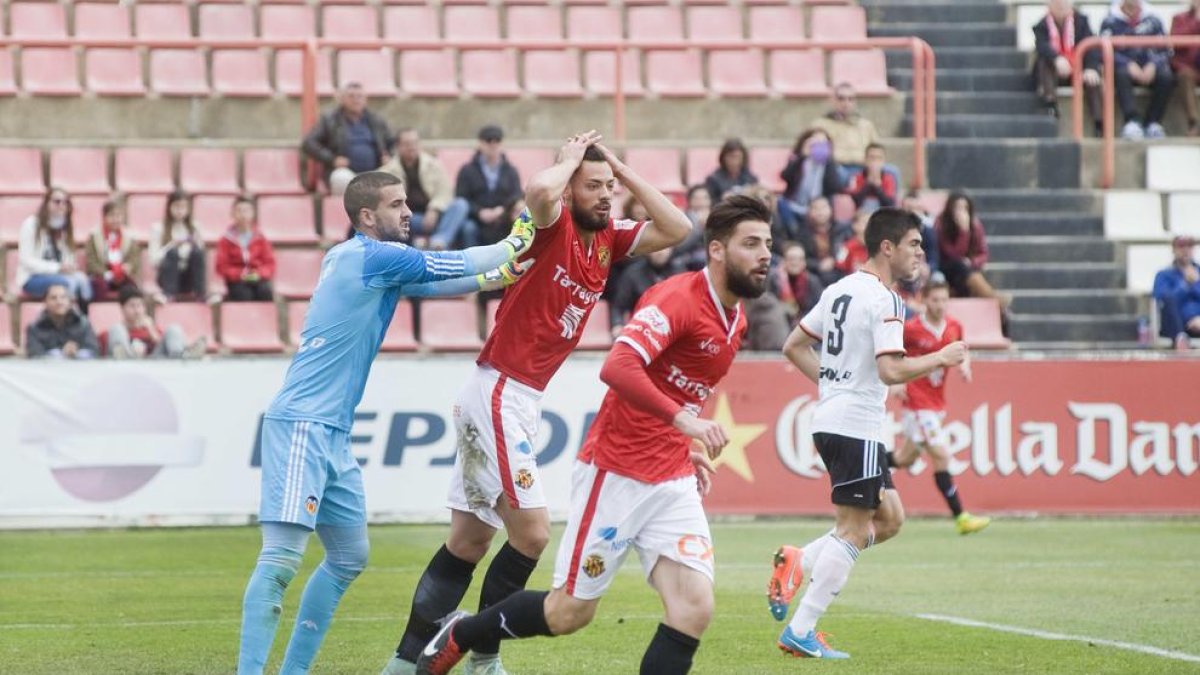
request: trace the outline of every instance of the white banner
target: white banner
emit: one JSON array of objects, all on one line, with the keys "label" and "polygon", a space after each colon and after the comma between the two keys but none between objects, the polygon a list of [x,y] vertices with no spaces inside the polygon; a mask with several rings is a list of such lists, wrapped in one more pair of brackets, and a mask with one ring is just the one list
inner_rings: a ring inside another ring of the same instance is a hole
[{"label": "white banner", "polygon": [[[262,414],[280,386],[288,363],[287,359],[196,362],[93,362],[63,363],[4,361],[0,368],[0,528],[246,523],[257,513],[260,489],[258,430]],[[362,466],[371,521],[448,521],[445,499],[454,453],[450,408],[474,365],[471,357],[440,359],[381,359],[375,364],[352,429],[352,447]],[[570,465],[606,389],[598,378],[600,359],[571,358],[557,375],[545,395],[542,425],[536,442],[546,495],[553,517],[564,517],[568,506]]]}]

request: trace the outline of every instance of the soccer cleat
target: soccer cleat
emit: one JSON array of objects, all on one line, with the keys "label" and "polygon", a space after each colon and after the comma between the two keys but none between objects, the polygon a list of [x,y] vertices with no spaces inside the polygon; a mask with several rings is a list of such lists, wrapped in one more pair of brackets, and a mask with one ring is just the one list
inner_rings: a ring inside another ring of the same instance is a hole
[{"label": "soccer cleat", "polygon": [[826,641],[827,634],[822,632],[810,631],[803,637],[797,637],[788,625],[781,634],[778,641],[778,647],[783,651],[794,656],[804,658],[841,659],[850,659],[850,654],[831,648]]},{"label": "soccer cleat", "polygon": [[990,523],[990,518],[974,516],[964,510],[955,520],[957,530],[961,535],[965,535],[981,531],[987,527]]},{"label": "soccer cleat", "polygon": [[443,626],[422,651],[416,663],[415,671],[417,675],[445,675],[467,655],[459,647],[453,638],[453,627],[461,620],[470,614],[463,611],[456,611],[444,617],[440,622]]},{"label": "soccer cleat", "polygon": [[415,675],[416,671],[416,665],[402,659],[397,656],[393,656],[385,666],[379,675]]},{"label": "soccer cleat", "polygon": [[767,596],[770,612],[777,621],[783,621],[786,617],[790,603],[803,583],[804,573],[802,565],[803,555],[803,549],[792,546],[784,545],[775,552],[773,559],[773,572],[767,586]]},{"label": "soccer cleat", "polygon": [[472,653],[471,657],[467,660],[463,670],[464,675],[508,675],[502,664],[498,654],[482,656]]}]

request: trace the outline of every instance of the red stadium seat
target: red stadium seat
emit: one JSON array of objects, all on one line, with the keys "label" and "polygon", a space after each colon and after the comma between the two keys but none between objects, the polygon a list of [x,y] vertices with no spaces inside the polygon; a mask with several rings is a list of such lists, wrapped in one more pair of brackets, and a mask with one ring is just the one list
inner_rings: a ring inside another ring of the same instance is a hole
[{"label": "red stadium seat", "polygon": [[764,64],[763,55],[760,50],[753,49],[740,51],[728,51],[718,50],[709,52],[709,87],[712,92],[720,96],[731,97],[764,97],[769,93],[764,78]]},{"label": "red stadium seat", "polygon": [[0,148],[0,194],[13,195],[40,195],[45,192],[46,187],[43,176],[42,152],[36,148]]},{"label": "red stadium seat", "polygon": [[16,38],[38,39],[67,37],[67,26],[65,5],[54,2],[15,2],[9,5],[10,27],[9,35]]},{"label": "red stadium seat", "polygon": [[531,39],[541,41],[561,41],[563,37],[562,15],[558,7],[543,4],[534,6],[517,6],[509,8],[506,13],[507,36],[511,39]]},{"label": "red stadium seat", "polygon": [[154,318],[157,325],[164,329],[171,325],[178,325],[183,332],[188,344],[202,337],[206,339],[209,353],[217,350],[216,334],[214,330],[213,317],[213,309],[208,305],[201,302],[173,302],[156,307],[154,311]]},{"label": "red stadium seat", "polygon": [[304,322],[310,302],[306,299],[304,300],[294,300],[287,303],[287,308],[288,343],[294,346],[299,346]]},{"label": "red stadium seat", "polygon": [[212,52],[212,86],[214,92],[223,96],[236,97],[264,97],[272,94],[268,71],[267,56],[263,51],[250,49],[219,49]]},{"label": "red stadium seat", "polygon": [[623,34],[620,10],[616,7],[608,7],[575,6],[567,8],[567,39],[570,44],[585,44],[601,42],[616,42],[623,38]]},{"label": "red stadium seat", "polygon": [[324,6],[322,10],[323,36],[327,38],[349,40],[372,39],[380,37],[378,21],[378,12],[376,7],[372,5],[352,6],[342,6]]},{"label": "red stadium seat", "polygon": [[549,148],[506,148],[505,153],[506,157],[517,171],[522,181],[526,181],[531,176],[551,166],[554,162],[554,151]]},{"label": "red stadium seat", "polygon": [[687,191],[680,179],[680,169],[678,151],[673,148],[632,148],[625,151],[625,162],[633,168],[643,178],[660,191],[670,193],[683,193]]},{"label": "red stadium seat", "polygon": [[152,90],[166,96],[207,96],[210,92],[207,81],[205,58],[201,51],[187,49],[161,49],[150,51],[150,84]]},{"label": "red stadium seat", "polygon": [[0,48],[0,96],[10,96],[16,94],[17,90],[13,61],[12,52],[10,48]]},{"label": "red stadium seat", "polygon": [[5,355],[12,354],[15,350],[15,345],[12,322],[12,316],[10,306],[6,303],[0,303],[0,353]]},{"label": "red stadium seat", "polygon": [[646,84],[649,91],[661,97],[701,97],[707,94],[702,77],[702,66],[699,52],[694,50],[680,51],[648,51],[646,57]]},{"label": "red stadium seat", "polygon": [[451,175],[456,175],[463,165],[471,161],[476,151],[474,147],[465,148],[463,147],[455,148],[443,148],[437,151],[437,157],[447,171]]},{"label": "red stadium seat", "polygon": [[208,247],[206,254],[207,272],[207,283],[209,295],[223,297],[227,294],[227,287],[224,279],[217,273],[216,264],[216,252],[214,247]]},{"label": "red stadium seat", "polygon": [[329,240],[339,242],[344,239],[350,227],[350,222],[341,197],[325,196],[322,201],[321,210],[321,226],[324,237]]},{"label": "red stadium seat", "polygon": [[440,44],[441,34],[439,15],[431,5],[409,5],[411,6],[385,7],[383,16],[384,37],[390,40],[403,40],[406,44],[413,42],[417,43],[428,42],[432,45]]},{"label": "red stadium seat", "polygon": [[517,81],[517,63],[515,54],[509,50],[464,50],[462,54],[462,87],[465,92],[475,96],[493,98],[516,97],[520,95],[521,91]]},{"label": "red stadium seat", "polygon": [[280,341],[277,311],[274,302],[223,302],[220,307],[221,344],[233,353],[274,353],[283,351],[285,345]]},{"label": "red stadium seat", "polygon": [[68,48],[24,48],[21,55],[21,63],[22,83],[24,91],[32,95],[49,96],[76,96],[81,93],[74,52]]},{"label": "red stadium seat", "polygon": [[289,299],[306,299],[310,297],[318,281],[324,252],[316,249],[304,250],[280,250],[276,252],[276,275],[273,281],[275,292]]},{"label": "red stadium seat", "polygon": [[380,349],[386,352],[408,352],[415,351],[418,346],[415,336],[413,316],[415,307],[408,301],[402,301],[397,304],[392,320],[385,333]]},{"label": "red stadium seat", "polygon": [[260,33],[262,38],[268,40],[308,39],[317,35],[315,13],[313,7],[302,5],[267,5],[260,8]]},{"label": "red stadium seat", "polygon": [[706,148],[689,148],[685,155],[685,184],[689,186],[703,184],[708,175],[718,167],[719,148]]},{"label": "red stadium seat", "polygon": [[146,90],[143,80],[141,56],[136,49],[114,48],[95,48],[87,50],[85,58],[85,85],[87,90],[100,95],[127,96],[143,96]]},{"label": "red stadium seat", "polygon": [[801,41],[805,40],[804,23],[804,18],[801,7],[782,5],[780,6],[757,6],[749,8],[749,37],[751,41],[776,42]]},{"label": "red stadium seat", "polygon": [[865,11],[862,7],[846,5],[848,6],[819,6],[812,9],[810,20],[811,39],[816,40],[838,40],[842,41],[860,39],[865,39],[867,35],[867,25]]},{"label": "red stadium seat", "polygon": [[166,197],[162,194],[135,194],[129,196],[126,201],[128,232],[135,240],[144,242],[148,240],[153,223],[162,221],[165,215]]},{"label": "red stadium seat", "polygon": [[[71,199],[73,204],[73,210],[72,217],[73,221],[74,237],[77,247],[81,247],[92,233],[99,230],[102,225],[102,211],[103,203],[109,199],[109,195],[73,195]],[[77,252],[81,255],[85,252],[81,249]],[[83,265],[79,269],[86,269]]]},{"label": "red stadium seat", "polygon": [[595,305],[583,328],[578,346],[579,349],[588,350],[607,350],[612,346],[613,340],[610,325],[610,308],[606,301],[600,300]]},{"label": "red stadium seat", "polygon": [[50,184],[62,187],[73,195],[99,194],[106,195],[112,191],[108,176],[108,152],[102,148],[55,148],[50,151]]},{"label": "red stadium seat", "polygon": [[459,91],[456,79],[457,71],[453,50],[405,50],[400,53],[400,89],[409,96],[428,97],[458,97]]},{"label": "red stadium seat", "polygon": [[580,66],[577,52],[564,50],[538,50],[525,52],[524,75],[526,92],[538,97],[566,97],[577,98],[583,95],[583,89],[580,83]]},{"label": "red stadium seat", "polygon": [[165,194],[174,190],[174,185],[171,150],[164,148],[139,148],[123,147],[116,149],[114,162],[115,166],[115,187],[117,191],[125,193],[140,193]]},{"label": "red stadium seat", "polygon": [[[613,52],[607,51],[590,51],[585,54],[585,87],[589,93],[599,96],[613,96],[615,91],[616,77],[615,69],[617,61]],[[624,96],[637,97],[644,95],[645,91],[642,85],[641,70],[641,60],[639,52],[633,49],[628,49],[623,52],[621,80]]]},{"label": "red stadium seat", "polygon": [[194,194],[213,194],[236,195],[242,193],[238,183],[237,158],[236,151],[231,149],[199,148],[184,148],[180,154],[179,186],[185,191]]},{"label": "red stadium seat", "polygon": [[396,92],[394,66],[394,53],[390,50],[342,50],[338,52],[338,81],[340,86],[350,82],[359,82],[367,96],[390,97],[395,96]]},{"label": "red stadium seat", "polygon": [[255,35],[253,7],[246,5],[210,4],[201,4],[198,9],[199,37],[209,39],[253,39]]},{"label": "red stadium seat", "polygon": [[835,51],[830,56],[830,76],[833,83],[849,82],[853,86],[857,94],[867,96],[878,95],[890,95],[892,91],[887,82],[885,55],[882,50],[872,49],[871,50]]},{"label": "red stadium seat", "polygon": [[787,97],[825,96],[828,92],[824,72],[824,54],[819,48],[805,50],[772,50],[769,55],[770,87],[775,93]]},{"label": "red stadium seat", "polygon": [[631,42],[676,43],[684,43],[683,20],[680,8],[667,6],[637,6],[627,8],[626,14],[628,23],[627,36]]},{"label": "red stadium seat", "polygon": [[257,200],[258,222],[264,236],[274,244],[316,244],[319,240],[316,232],[312,198],[307,195],[290,195],[288,196],[264,196]]},{"label": "red stadium seat", "polygon": [[[275,68],[276,88],[278,92],[287,96],[300,96],[302,89],[302,53],[298,50],[277,50],[275,54]],[[330,51],[322,50],[317,53],[317,93],[321,96],[331,96],[334,92],[332,73],[331,56]]]},{"label": "red stadium seat", "polygon": [[44,303],[39,300],[28,300],[21,303],[19,307],[19,335],[23,344],[27,327],[35,321],[40,315],[44,309]]},{"label": "red stadium seat", "polygon": [[791,156],[791,149],[786,147],[759,147],[750,149],[749,167],[759,179],[760,183],[774,192],[780,193],[785,189],[785,185],[780,175]]},{"label": "red stadium seat", "polygon": [[999,301],[993,298],[951,298],[946,309],[947,314],[958,320],[963,326],[964,338],[971,349],[1008,349],[1012,342],[1002,334]]},{"label": "red stadium seat", "polygon": [[694,42],[739,43],[744,42],[741,11],[739,7],[730,5],[714,6],[695,7],[687,9],[687,32],[689,40]]},{"label": "red stadium seat", "polygon": [[89,305],[87,317],[93,329],[97,336],[108,331],[115,325],[123,322],[121,307],[117,302],[94,302]]},{"label": "red stadium seat", "polygon": [[479,337],[476,305],[472,300],[427,300],[419,303],[420,323],[420,344],[438,351],[476,351],[482,347],[482,342]]},{"label": "red stadium seat", "polygon": [[95,39],[99,38],[108,39],[130,38],[131,34],[130,16],[128,7],[120,4],[110,4],[94,2],[76,4],[74,12],[74,35],[79,38]]},{"label": "red stadium seat", "polygon": [[250,149],[243,152],[244,187],[247,192],[257,195],[294,195],[307,193],[300,181],[300,158],[297,151],[289,149]]},{"label": "red stadium seat", "polygon": [[458,41],[467,41],[475,43],[500,43],[500,30],[498,13],[496,9],[485,6],[452,6],[444,8],[443,21],[444,36],[447,40]]},{"label": "red stadium seat", "polygon": [[834,194],[831,203],[834,221],[838,223],[847,223],[852,222],[855,217],[857,208],[853,198],[846,194],[842,193]]},{"label": "red stadium seat", "polygon": [[21,226],[26,219],[37,212],[41,205],[42,197],[38,196],[5,196],[0,198],[0,246],[16,246]]},{"label": "red stadium seat", "polygon": [[138,3],[135,7],[135,33],[138,37],[162,39],[186,39],[192,37],[190,18],[187,5],[183,4],[150,4]]}]

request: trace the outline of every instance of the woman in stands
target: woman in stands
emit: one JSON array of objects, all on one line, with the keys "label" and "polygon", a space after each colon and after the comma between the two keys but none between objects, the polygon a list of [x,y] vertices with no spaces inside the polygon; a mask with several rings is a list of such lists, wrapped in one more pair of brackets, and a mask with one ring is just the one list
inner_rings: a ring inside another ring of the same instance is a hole
[{"label": "woman in stands", "polygon": [[45,196],[38,212],[25,220],[20,229],[18,241],[18,266],[15,283],[23,293],[36,299],[42,299],[52,285],[62,285],[67,288],[69,296],[84,308],[92,296],[91,286],[85,274],[78,269],[74,251],[73,208],[69,195],[63,188],[53,187]]},{"label": "woman in stands", "polygon": [[794,231],[807,214],[809,202],[818,197],[824,197],[829,200],[843,189],[844,185],[841,166],[833,158],[833,146],[829,135],[821,129],[809,129],[798,138],[788,163],[780,174],[785,183],[785,190],[778,203],[778,213],[787,231]]},{"label": "woman in stands", "polygon": [[141,262],[139,249],[126,229],[126,210],[122,199],[116,197],[106,200],[102,207],[102,228],[90,236],[86,244],[87,270],[93,290],[93,296],[96,301],[115,300],[119,292],[126,287],[136,288]]},{"label": "woman in stands", "polygon": [[982,274],[989,255],[983,223],[976,217],[975,205],[968,195],[962,192],[952,192],[948,197],[942,212],[935,221],[934,228],[939,247],[939,267],[955,295],[959,296],[996,298],[1000,303],[1002,312],[1006,312],[1010,299],[1006,294],[998,293]]},{"label": "woman in stands", "polygon": [[169,300],[203,300],[206,292],[206,256],[202,239],[192,219],[192,197],[185,192],[177,190],[168,197],[164,219],[152,226],[149,241],[149,253],[150,263],[156,270],[157,284]]},{"label": "woman in stands", "polygon": [[719,153],[718,160],[718,168],[707,176],[705,184],[712,203],[715,204],[736,187],[757,184],[759,179],[748,170],[748,150],[741,140],[736,138],[725,141]]}]

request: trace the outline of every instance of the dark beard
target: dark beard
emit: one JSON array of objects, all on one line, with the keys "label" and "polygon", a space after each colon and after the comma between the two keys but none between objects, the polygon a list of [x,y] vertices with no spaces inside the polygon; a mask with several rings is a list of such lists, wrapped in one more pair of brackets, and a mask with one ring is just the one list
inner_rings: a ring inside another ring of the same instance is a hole
[{"label": "dark beard", "polygon": [[573,204],[570,210],[573,221],[578,226],[587,231],[594,232],[598,232],[607,229],[609,222],[608,218],[601,219],[597,217],[593,211],[579,209]]},{"label": "dark beard", "polygon": [[767,278],[764,277],[761,285],[757,282],[748,274],[741,273],[727,265],[726,270],[726,283],[730,291],[735,295],[741,298],[750,299],[755,299],[761,296],[766,291]]}]

